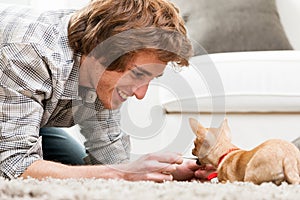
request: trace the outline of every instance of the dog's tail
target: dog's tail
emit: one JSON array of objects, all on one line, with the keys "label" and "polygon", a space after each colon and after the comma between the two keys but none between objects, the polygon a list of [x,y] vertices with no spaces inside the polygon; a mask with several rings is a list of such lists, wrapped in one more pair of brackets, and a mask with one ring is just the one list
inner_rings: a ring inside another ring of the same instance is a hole
[{"label": "dog's tail", "polygon": [[298,157],[290,157],[289,156],[284,159],[283,162],[283,168],[286,179],[287,182],[291,184],[300,184],[300,154],[298,154]]}]

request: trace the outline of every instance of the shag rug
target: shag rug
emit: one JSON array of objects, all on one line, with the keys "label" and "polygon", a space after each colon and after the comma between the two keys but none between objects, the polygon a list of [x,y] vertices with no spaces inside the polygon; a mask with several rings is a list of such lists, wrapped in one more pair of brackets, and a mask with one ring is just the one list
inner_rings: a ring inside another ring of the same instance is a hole
[{"label": "shag rug", "polygon": [[31,179],[21,180],[23,179],[10,180],[0,179],[0,200],[7,200],[13,199],[24,200],[34,199],[45,200],[94,200],[98,199],[111,200],[117,199],[128,200],[144,200],[148,199],[159,200],[191,200],[195,199],[200,200],[249,200],[300,200],[300,185],[289,185],[284,183],[279,186],[269,183],[265,183],[258,186],[253,184],[240,182],[223,184],[219,183],[203,183],[195,181],[191,182],[166,182],[162,183],[146,182],[131,182],[120,180],[83,179],[78,180],[70,179],[61,180],[55,179],[49,179],[41,181]]}]

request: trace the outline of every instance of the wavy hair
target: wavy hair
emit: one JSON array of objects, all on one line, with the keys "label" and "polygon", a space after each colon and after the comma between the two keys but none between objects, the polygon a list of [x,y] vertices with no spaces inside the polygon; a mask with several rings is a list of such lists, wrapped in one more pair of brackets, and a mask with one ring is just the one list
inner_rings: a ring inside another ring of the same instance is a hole
[{"label": "wavy hair", "polygon": [[135,53],[139,51],[147,51],[155,53],[160,60],[164,62],[174,62],[181,66],[187,66],[189,58],[192,56],[192,46],[190,41],[187,37],[186,29],[183,20],[179,14],[179,10],[172,3],[167,0],[93,0],[89,5],[74,13],[70,21],[68,32],[69,42],[74,51],[83,55],[91,55],[97,58],[104,58],[102,63],[106,66],[108,70],[115,70],[124,71],[124,65],[134,58]]}]

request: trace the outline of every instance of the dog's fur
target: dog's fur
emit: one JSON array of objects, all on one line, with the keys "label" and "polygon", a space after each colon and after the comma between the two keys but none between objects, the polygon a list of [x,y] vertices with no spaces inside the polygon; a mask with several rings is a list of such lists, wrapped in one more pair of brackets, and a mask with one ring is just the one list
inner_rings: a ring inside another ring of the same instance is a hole
[{"label": "dog's fur", "polygon": [[219,128],[204,128],[197,120],[190,118],[190,126],[197,137],[194,142],[195,147],[194,147],[192,154],[198,157],[201,164],[211,164],[216,167],[218,175],[218,180],[221,182],[232,181],[241,181],[252,182],[256,184],[260,184],[264,182],[272,182],[279,185],[284,181],[293,184],[300,184],[300,151],[296,146],[289,142],[283,140],[275,139],[269,140],[261,144],[255,148],[249,151],[243,150],[232,144],[229,136],[230,130],[228,126],[227,119],[225,119]]}]

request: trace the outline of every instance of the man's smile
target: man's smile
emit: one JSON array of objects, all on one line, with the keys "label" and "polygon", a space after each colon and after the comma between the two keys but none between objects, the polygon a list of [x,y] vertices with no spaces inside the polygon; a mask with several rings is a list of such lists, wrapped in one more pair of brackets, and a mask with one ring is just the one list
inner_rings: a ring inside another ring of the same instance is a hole
[{"label": "man's smile", "polygon": [[129,96],[127,94],[122,91],[118,89],[117,88],[117,92],[123,101],[126,101]]}]

